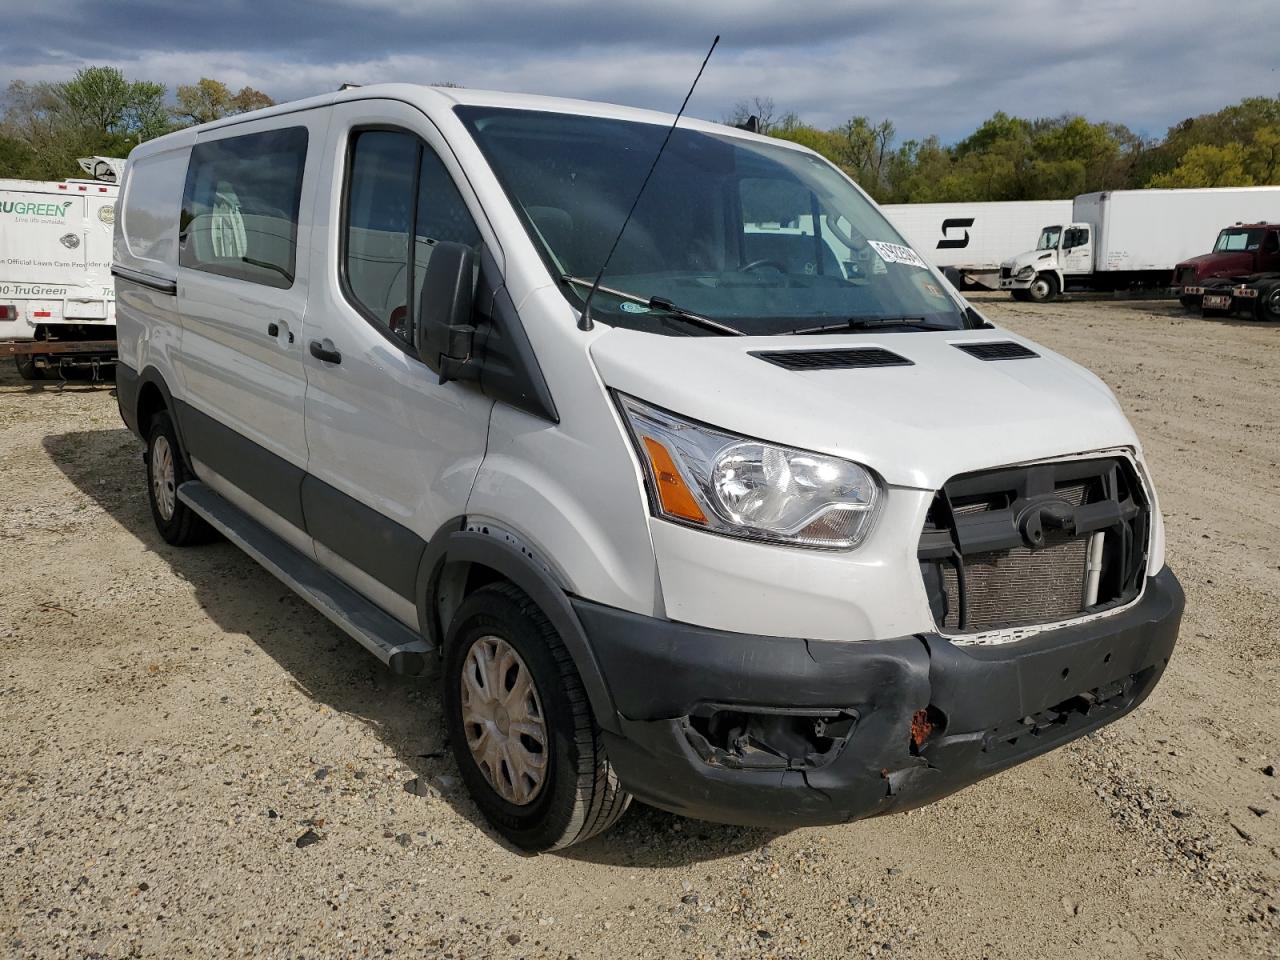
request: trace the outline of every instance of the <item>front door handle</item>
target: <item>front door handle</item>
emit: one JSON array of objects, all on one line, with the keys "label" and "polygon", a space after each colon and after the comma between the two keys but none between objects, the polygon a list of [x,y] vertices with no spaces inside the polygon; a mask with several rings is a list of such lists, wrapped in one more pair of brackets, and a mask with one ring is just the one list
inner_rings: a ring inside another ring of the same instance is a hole
[{"label": "front door handle", "polygon": [[312,356],[326,363],[341,364],[341,354],[335,349],[328,348],[320,341],[314,340],[309,343],[309,351]]}]

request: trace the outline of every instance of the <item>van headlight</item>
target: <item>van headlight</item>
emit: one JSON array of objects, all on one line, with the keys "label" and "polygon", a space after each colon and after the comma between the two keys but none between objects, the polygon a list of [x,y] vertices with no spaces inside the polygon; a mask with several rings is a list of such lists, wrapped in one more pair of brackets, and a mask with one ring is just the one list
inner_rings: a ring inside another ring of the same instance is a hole
[{"label": "van headlight", "polygon": [[866,537],[875,519],[881,497],[879,484],[867,468],[843,459],[739,436],[682,418],[619,393],[618,400],[644,468],[653,512],[664,519],[740,538],[833,549],[854,547]]}]

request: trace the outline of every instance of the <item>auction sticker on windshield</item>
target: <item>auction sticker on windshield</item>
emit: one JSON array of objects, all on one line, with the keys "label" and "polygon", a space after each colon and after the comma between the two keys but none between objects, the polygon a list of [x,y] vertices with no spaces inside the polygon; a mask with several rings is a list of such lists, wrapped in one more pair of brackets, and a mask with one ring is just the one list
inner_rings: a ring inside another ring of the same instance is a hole
[{"label": "auction sticker on windshield", "polygon": [[904,245],[874,240],[866,241],[876,252],[885,263],[900,263],[924,269],[928,269],[927,265],[914,250]]}]

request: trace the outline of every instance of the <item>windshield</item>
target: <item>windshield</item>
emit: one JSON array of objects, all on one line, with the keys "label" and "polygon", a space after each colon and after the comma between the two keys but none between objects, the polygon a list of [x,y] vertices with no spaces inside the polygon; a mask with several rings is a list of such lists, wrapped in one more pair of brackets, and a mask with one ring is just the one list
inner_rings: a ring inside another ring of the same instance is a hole
[{"label": "windshield", "polygon": [[[863,324],[956,328],[967,326],[962,308],[874,206],[834,168],[816,156],[787,147],[681,128],[675,131],[624,232],[591,307],[596,318],[611,324],[662,333],[740,332],[763,335]],[[565,293],[580,307],[668,130],[660,125],[568,114],[461,106],[456,111],[469,128],[555,276],[562,276]],[[690,323],[688,315],[713,321],[720,326]]]},{"label": "windshield", "polygon": [[1214,248],[1214,252],[1232,252],[1255,251],[1261,244],[1264,230],[1258,229],[1246,229],[1236,228],[1221,230]]},{"label": "windshield", "polygon": [[1043,228],[1036,250],[1044,250],[1057,249],[1062,230],[1061,226],[1052,226]]}]

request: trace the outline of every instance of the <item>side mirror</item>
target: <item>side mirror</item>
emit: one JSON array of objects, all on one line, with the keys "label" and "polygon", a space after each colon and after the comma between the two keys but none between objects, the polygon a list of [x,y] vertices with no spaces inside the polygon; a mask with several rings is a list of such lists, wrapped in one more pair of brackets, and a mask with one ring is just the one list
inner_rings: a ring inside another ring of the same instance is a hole
[{"label": "side mirror", "polygon": [[480,373],[472,358],[475,327],[472,322],[473,317],[475,274],[475,252],[471,247],[457,243],[441,241],[428,241],[429,256],[419,298],[416,317],[418,354],[421,360],[440,376],[441,382],[457,379],[476,379]]}]

